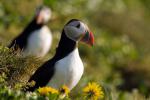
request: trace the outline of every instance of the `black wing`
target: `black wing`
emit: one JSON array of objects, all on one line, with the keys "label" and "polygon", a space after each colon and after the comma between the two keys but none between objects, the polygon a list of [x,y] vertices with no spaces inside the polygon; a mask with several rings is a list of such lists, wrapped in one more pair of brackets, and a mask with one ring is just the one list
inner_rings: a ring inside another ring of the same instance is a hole
[{"label": "black wing", "polygon": [[34,81],[35,83],[36,84],[32,87],[27,87],[29,88],[25,90],[28,91],[33,91],[38,88],[41,87],[45,86],[50,80],[52,77],[54,73],[54,69],[55,71],[54,66],[55,62],[53,60],[49,60],[51,61],[48,61],[40,67],[39,67],[35,73],[33,74],[35,75],[32,75],[28,82],[30,82]]},{"label": "black wing", "polygon": [[18,49],[22,50],[26,45],[27,43],[27,39],[26,39],[24,34],[21,34],[13,40],[8,47],[9,48],[14,48],[14,50],[18,50]]}]

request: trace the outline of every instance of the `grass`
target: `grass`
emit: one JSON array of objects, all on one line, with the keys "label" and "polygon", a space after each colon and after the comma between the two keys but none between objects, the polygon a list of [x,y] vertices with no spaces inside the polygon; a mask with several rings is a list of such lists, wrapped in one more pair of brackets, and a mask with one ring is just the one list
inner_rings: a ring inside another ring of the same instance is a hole
[{"label": "grass", "polygon": [[0,70],[1,74],[4,73],[6,74],[7,78],[6,80],[8,81],[7,83],[12,86],[15,86],[15,84],[22,83],[28,82],[27,81],[32,74],[39,66],[42,62],[41,60],[36,58],[30,57],[21,57],[23,56],[16,52],[12,52],[14,51],[10,49],[10,51],[7,47],[1,46],[0,47]]},{"label": "grass", "polygon": [[[21,91],[22,87],[26,85],[27,83],[27,81],[32,74],[40,65],[43,61],[39,59],[31,57],[27,57],[25,58],[20,55],[20,54],[15,52],[15,53],[10,49],[1,45],[0,48],[0,73],[1,71],[0,79],[0,83],[1,87],[0,88],[0,98],[2,98],[5,100],[9,99],[10,97],[14,100],[20,99],[20,100],[24,98],[31,100],[43,100],[45,97],[42,96],[36,92],[30,93],[25,93]],[[105,96],[104,100],[126,100],[128,97],[128,100],[145,100],[145,97],[141,94],[136,89],[131,92],[132,93],[127,92],[124,92],[116,90],[113,85],[108,85],[100,83],[102,85],[104,92]],[[73,90],[69,96],[69,98],[64,98],[67,99],[83,99],[82,88],[89,82],[93,80],[90,78],[84,75],[84,76],[77,87]],[[56,97],[54,96],[48,96],[49,99]],[[137,98],[139,99],[136,99]]]}]

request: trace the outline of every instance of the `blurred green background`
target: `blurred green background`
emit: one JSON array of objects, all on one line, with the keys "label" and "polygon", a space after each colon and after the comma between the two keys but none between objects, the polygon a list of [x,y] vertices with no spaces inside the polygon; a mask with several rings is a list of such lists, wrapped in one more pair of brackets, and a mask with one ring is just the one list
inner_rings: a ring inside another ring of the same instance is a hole
[{"label": "blurred green background", "polygon": [[82,20],[87,23],[91,30],[94,34],[95,38],[95,44],[93,48],[91,48],[83,44],[79,44],[80,55],[84,63],[85,68],[85,72],[80,82],[77,87],[73,91],[73,96],[80,95],[75,92],[82,90],[78,90],[89,81],[95,81],[101,83],[106,89],[106,91],[111,91],[110,94],[113,98],[118,97],[122,98],[129,97],[135,94],[135,92],[141,96],[149,96],[150,92],[150,44],[150,0],[0,0],[0,43],[5,46],[9,44],[12,39],[19,34],[30,21],[33,17],[36,8],[40,5],[45,5],[49,6],[52,10],[52,18],[48,25],[53,33],[53,42],[52,49],[45,59],[46,60],[50,58],[54,55],[60,36],[63,27],[68,20],[75,18]]}]

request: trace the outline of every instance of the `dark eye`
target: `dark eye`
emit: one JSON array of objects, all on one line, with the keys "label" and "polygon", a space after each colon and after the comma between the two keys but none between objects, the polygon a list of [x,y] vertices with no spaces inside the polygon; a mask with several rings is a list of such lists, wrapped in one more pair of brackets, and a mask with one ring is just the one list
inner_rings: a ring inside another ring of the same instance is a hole
[{"label": "dark eye", "polygon": [[78,25],[75,27],[80,28],[80,24],[76,24]]}]

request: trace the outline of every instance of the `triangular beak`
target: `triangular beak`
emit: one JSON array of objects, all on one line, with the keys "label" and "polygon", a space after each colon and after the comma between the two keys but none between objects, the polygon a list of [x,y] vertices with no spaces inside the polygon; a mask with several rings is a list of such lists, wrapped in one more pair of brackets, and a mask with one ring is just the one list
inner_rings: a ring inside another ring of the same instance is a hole
[{"label": "triangular beak", "polygon": [[36,18],[36,20],[37,24],[41,24],[43,21],[43,17],[41,13],[39,13]]},{"label": "triangular beak", "polygon": [[95,45],[94,44],[94,36],[92,32],[86,32],[82,39],[80,40],[83,42],[91,46]]}]

